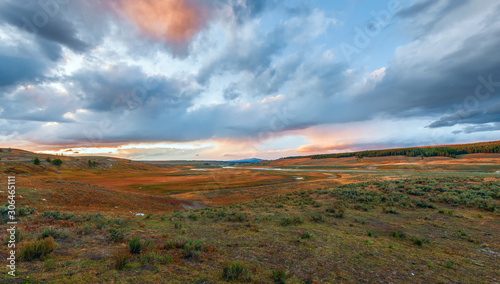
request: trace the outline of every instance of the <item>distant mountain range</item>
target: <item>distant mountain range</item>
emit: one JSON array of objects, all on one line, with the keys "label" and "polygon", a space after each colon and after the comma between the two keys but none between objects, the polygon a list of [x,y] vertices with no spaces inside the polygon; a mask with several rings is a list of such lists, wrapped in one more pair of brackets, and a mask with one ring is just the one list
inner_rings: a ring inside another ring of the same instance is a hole
[{"label": "distant mountain range", "polygon": [[258,162],[263,161],[262,159],[254,158],[248,158],[250,159],[245,159],[229,161],[222,161],[225,163],[254,163]]}]

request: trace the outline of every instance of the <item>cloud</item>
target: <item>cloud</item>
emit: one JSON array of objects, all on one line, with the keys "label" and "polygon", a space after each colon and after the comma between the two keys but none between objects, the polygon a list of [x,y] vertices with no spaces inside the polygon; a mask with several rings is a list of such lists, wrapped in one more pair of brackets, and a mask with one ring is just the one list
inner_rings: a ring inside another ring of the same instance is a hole
[{"label": "cloud", "polygon": [[175,109],[179,108],[183,110],[187,109],[190,105],[191,101],[198,92],[191,84],[188,79],[180,78],[170,78],[160,75],[148,75],[138,66],[132,66],[122,63],[118,63],[102,69],[88,69],[80,70],[67,79],[69,82],[75,84],[71,88],[86,109],[102,112],[112,112],[126,110],[147,109],[150,115],[171,109]]},{"label": "cloud", "polygon": [[0,65],[0,87],[5,86],[15,85],[16,84],[34,81],[42,78],[45,70],[47,70],[48,66],[44,61],[31,58],[27,58],[16,56],[6,56],[0,54],[0,62],[2,62]]},{"label": "cloud", "polygon": [[430,128],[446,127],[453,126],[459,124],[483,124],[500,121],[500,103],[484,109],[464,110],[460,110],[455,113],[451,115],[441,117],[439,120],[435,121],[427,126]]},{"label": "cloud", "polygon": [[73,22],[67,19],[63,11],[63,7],[55,1],[36,1],[32,0],[26,1],[15,1],[4,1],[0,6],[0,18],[2,22],[15,26],[24,31],[38,36],[46,40],[61,44],[71,49],[76,52],[83,52],[89,49],[89,45],[81,39]]},{"label": "cloud", "polygon": [[126,16],[129,19],[135,23],[144,34],[158,40],[165,40],[170,44],[174,46],[181,46],[185,45],[204,27],[209,16],[208,8],[203,1],[193,0],[147,0],[143,1],[125,0],[117,0],[118,6]]},{"label": "cloud", "polygon": [[352,144],[346,144],[340,143],[342,144],[326,145],[317,145],[313,144],[309,145],[303,145],[297,148],[296,151],[300,153],[312,153],[310,152],[317,153],[324,153],[332,151],[339,151],[352,149],[355,146]]}]

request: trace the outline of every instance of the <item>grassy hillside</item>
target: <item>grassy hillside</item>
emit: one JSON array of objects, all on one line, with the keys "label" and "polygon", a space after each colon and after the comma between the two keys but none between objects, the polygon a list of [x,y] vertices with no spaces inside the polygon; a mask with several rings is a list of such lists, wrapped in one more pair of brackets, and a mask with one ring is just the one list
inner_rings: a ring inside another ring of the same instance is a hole
[{"label": "grassy hillside", "polygon": [[[369,182],[282,194],[233,205],[180,211],[159,215],[111,217],[104,214],[80,214],[76,212],[32,212],[28,204],[23,211],[21,231],[19,235],[23,242],[21,257],[24,261],[20,267],[20,277],[24,279],[29,275],[31,283],[222,283],[231,282],[270,283],[395,282],[444,283],[448,282],[493,283],[500,279],[498,253],[500,247],[499,236],[500,183],[469,175],[407,179],[382,182]],[[29,252],[31,245],[45,240],[49,253],[35,258]],[[49,245],[53,238],[56,245]]]},{"label": "grassy hillside", "polygon": [[[500,183],[498,154],[468,154],[457,159],[446,157],[430,157],[423,160],[418,157],[395,156],[387,157],[315,159],[306,158],[269,161],[272,166],[288,161],[295,167],[303,166],[301,171],[275,171],[245,167],[227,169],[201,163],[191,164],[146,163],[100,157],[60,157],[63,164],[58,166],[46,161],[48,157],[24,151],[12,150],[0,152],[0,182],[5,189],[8,175],[16,175],[17,184],[18,248],[17,278],[10,278],[5,265],[0,267],[0,283],[344,283],[377,282],[406,283],[494,283],[500,281],[500,240]],[[8,256],[7,233],[4,229],[0,234],[0,259]],[[6,222],[6,206],[0,206],[1,222]],[[368,171],[343,172],[335,169],[365,169],[369,167]],[[40,157],[40,165],[33,164],[34,157]],[[444,167],[453,171],[435,171]]]},{"label": "grassy hillside", "polygon": [[[491,142],[486,142],[467,144],[462,144],[438,146],[415,147],[394,149],[374,150],[333,154],[325,154],[306,156],[312,159],[338,158],[347,157],[356,157],[360,158],[365,157],[372,157],[395,156],[402,155],[412,157],[432,157],[436,156],[455,157],[458,155],[481,153],[500,153],[500,141],[495,141]],[[289,159],[298,158],[296,157],[289,157]]]}]

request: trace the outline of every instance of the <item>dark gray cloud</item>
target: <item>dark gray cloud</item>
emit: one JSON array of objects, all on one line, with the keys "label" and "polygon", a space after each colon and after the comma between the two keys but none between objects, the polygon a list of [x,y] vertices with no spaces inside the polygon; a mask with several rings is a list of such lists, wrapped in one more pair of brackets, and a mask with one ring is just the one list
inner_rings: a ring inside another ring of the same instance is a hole
[{"label": "dark gray cloud", "polygon": [[184,110],[191,105],[191,100],[198,94],[199,90],[191,85],[190,79],[176,78],[169,78],[159,75],[149,76],[138,66],[128,66],[127,64],[119,63],[106,69],[98,70],[81,70],[66,80],[74,84],[72,90],[82,103],[82,107],[92,110],[102,112],[111,112],[123,110],[131,110],[148,108],[149,115],[171,109],[179,108]]},{"label": "dark gray cloud", "polygon": [[44,61],[32,58],[27,58],[16,56],[6,56],[0,54],[0,87],[35,81],[41,79],[42,75],[48,66]]},{"label": "dark gray cloud", "polygon": [[74,97],[70,96],[51,87],[41,86],[37,86],[35,87],[26,87],[23,89],[17,89],[8,95],[3,97],[2,100],[0,115],[0,119],[5,119],[23,121],[46,122],[70,122],[73,120],[63,117],[65,113],[73,111],[77,108],[77,103]]},{"label": "dark gray cloud", "polygon": [[495,105],[484,109],[466,110],[460,110],[455,113],[451,115],[441,117],[440,119],[432,123],[427,127],[431,128],[446,127],[453,126],[459,124],[484,124],[494,122],[500,122],[500,103]]},{"label": "dark gray cloud", "polygon": [[26,32],[34,34],[49,41],[55,42],[63,45],[77,52],[83,52],[89,49],[89,45],[80,39],[76,28],[72,21],[68,20],[65,16],[62,5],[55,1],[36,1],[4,1],[0,6],[0,19],[5,23],[13,25]]}]

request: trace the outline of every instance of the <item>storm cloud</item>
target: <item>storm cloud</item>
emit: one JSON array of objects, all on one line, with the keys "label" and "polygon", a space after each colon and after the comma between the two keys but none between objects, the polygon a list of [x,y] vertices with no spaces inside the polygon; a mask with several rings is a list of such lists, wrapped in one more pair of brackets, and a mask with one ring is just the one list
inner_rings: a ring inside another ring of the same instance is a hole
[{"label": "storm cloud", "polygon": [[347,150],[351,147],[415,144],[394,134],[355,141],[341,134],[319,144],[310,143],[315,137],[299,134],[313,128],[341,129],[344,124],[364,124],[386,130],[381,122],[399,122],[403,131],[410,124],[423,144],[480,139],[491,140],[498,137],[500,114],[500,5],[495,1],[405,1],[389,25],[374,36],[352,61],[346,62],[342,56],[342,43],[353,41],[348,32],[371,20],[373,12],[385,9],[384,5],[371,3],[369,7],[355,7],[360,10],[349,19],[350,8],[303,2],[296,5],[278,1],[195,0],[141,1],[123,0],[78,2],[74,1],[9,1],[0,3],[0,126],[0,141],[65,147],[111,145],[130,143],[220,141],[257,145],[290,136],[299,141],[309,141],[294,149],[295,153]]}]

